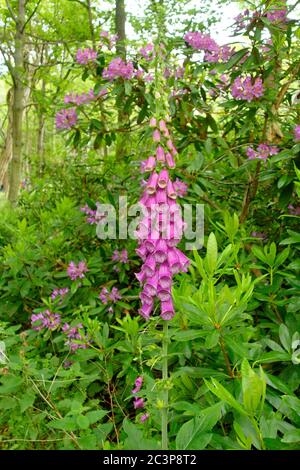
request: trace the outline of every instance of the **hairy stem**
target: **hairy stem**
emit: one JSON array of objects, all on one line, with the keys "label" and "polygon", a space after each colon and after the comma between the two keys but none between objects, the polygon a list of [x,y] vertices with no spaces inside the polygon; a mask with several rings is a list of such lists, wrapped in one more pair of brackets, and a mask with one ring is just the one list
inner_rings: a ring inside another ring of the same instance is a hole
[{"label": "hairy stem", "polygon": [[161,414],[161,421],[162,443],[162,449],[167,451],[168,447],[168,390],[167,386],[168,374],[168,340],[169,342],[168,335],[168,321],[164,321],[163,324],[162,352],[162,377],[164,389],[163,394],[163,402],[164,402]]}]

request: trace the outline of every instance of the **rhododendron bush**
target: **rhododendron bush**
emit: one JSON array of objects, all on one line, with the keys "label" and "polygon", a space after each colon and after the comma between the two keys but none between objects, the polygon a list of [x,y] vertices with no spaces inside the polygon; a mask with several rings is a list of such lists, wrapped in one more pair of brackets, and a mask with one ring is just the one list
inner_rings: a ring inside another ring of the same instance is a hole
[{"label": "rhododendron bush", "polygon": [[[101,11],[93,2],[84,7],[80,23],[66,4],[53,2],[74,25],[61,43],[55,39],[62,25],[40,27],[45,19],[43,5],[28,37],[51,37],[44,52],[47,61],[26,77],[35,109],[30,104],[23,125],[24,154],[23,171],[16,205],[0,199],[1,280],[0,285],[0,445],[3,449],[194,450],[294,450],[300,448],[299,422],[300,346],[299,226],[300,206],[300,112],[299,9],[297,2],[280,0],[247,2],[247,9],[239,9],[235,18],[230,14],[234,1],[215,2],[231,15],[223,43],[218,33],[220,12],[211,12],[208,2],[196,8],[188,2],[150,2],[142,18],[129,17],[133,36],[121,37],[113,26],[113,11]],[[10,84],[7,54],[4,44],[3,80]],[[32,128],[38,123],[37,152],[33,151]],[[28,68],[34,66],[34,53],[28,52]]]}]

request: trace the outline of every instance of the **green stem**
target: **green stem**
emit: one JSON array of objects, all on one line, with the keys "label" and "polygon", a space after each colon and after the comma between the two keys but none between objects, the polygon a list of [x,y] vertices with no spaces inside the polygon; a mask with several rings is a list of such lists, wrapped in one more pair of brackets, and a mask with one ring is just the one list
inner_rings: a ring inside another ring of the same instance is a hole
[{"label": "green stem", "polygon": [[167,386],[168,374],[168,344],[169,340],[168,335],[168,321],[164,321],[163,324],[162,352],[162,377],[164,390],[163,391],[163,402],[164,402],[161,414],[162,448],[164,450],[168,450],[168,390]]}]

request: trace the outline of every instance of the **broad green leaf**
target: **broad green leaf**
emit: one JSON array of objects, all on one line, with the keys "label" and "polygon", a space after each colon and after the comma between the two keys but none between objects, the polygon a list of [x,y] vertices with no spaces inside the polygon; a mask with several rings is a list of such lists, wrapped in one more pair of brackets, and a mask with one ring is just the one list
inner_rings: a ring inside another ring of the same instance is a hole
[{"label": "broad green leaf", "polygon": [[287,443],[289,443],[300,442],[300,429],[293,429],[285,433],[282,439],[282,442]]},{"label": "broad green leaf", "polygon": [[156,440],[144,438],[143,433],[136,424],[132,423],[126,418],[123,423],[123,428],[127,436],[124,442],[124,448],[127,450],[155,450],[160,448],[159,444]]},{"label": "broad green leaf", "polygon": [[191,449],[196,450],[200,450],[205,448],[208,444],[210,440],[212,435],[206,432],[211,430],[220,418],[221,416],[222,402],[217,404],[203,410],[201,414],[197,417],[183,424],[178,433],[176,439],[176,449],[181,450]]},{"label": "broad green leaf", "polygon": [[74,431],[79,428],[78,427],[75,421],[76,417],[64,417],[66,418],[57,419],[50,421],[47,425],[48,427],[56,429],[59,429],[63,431]]},{"label": "broad green leaf", "polygon": [[288,329],[287,326],[282,323],[279,328],[279,334],[280,340],[283,346],[287,352],[291,353],[291,337]]},{"label": "broad green leaf", "polygon": [[220,335],[220,333],[218,330],[215,330],[207,332],[207,335],[205,339],[205,346],[207,349],[211,349],[215,347],[218,343]]},{"label": "broad green leaf", "polygon": [[265,384],[264,377],[256,374],[250,366],[249,362],[245,359],[241,363],[242,383],[243,397],[243,401],[245,408],[249,413],[254,414],[260,404],[262,399],[264,399],[265,389]]},{"label": "broad green leaf", "polygon": [[254,246],[252,247],[252,251],[254,255],[254,256],[264,263],[268,264],[267,263],[267,259],[266,256],[260,248],[256,246]]},{"label": "broad green leaf", "polygon": [[76,417],[76,421],[80,429],[88,429],[90,424],[88,416],[80,415]]},{"label": "broad green leaf", "polygon": [[2,411],[15,408],[18,404],[18,402],[15,398],[8,396],[1,399],[0,400],[0,408]]},{"label": "broad green leaf", "polygon": [[35,400],[35,395],[33,392],[29,391],[22,395],[22,396],[20,400],[20,409],[21,413],[22,413],[30,407],[32,406]]},{"label": "broad green leaf", "polygon": [[217,265],[218,251],[217,242],[214,233],[211,233],[208,238],[207,245],[207,249],[206,258],[207,264],[210,274],[214,274]]},{"label": "broad green leaf", "polygon": [[216,379],[212,378],[210,382],[204,379],[204,381],[209,390],[214,394],[221,400],[224,401],[241,414],[243,415],[247,415],[248,413],[247,412],[242,406],[225,387],[222,386]]}]

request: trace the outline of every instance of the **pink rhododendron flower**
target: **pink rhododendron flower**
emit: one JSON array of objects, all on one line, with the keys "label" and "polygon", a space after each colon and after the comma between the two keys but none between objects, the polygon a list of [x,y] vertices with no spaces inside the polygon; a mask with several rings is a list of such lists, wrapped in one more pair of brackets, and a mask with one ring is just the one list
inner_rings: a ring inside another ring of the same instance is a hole
[{"label": "pink rhododendron flower", "polygon": [[77,53],[76,54],[76,62],[82,65],[86,65],[90,62],[94,62],[97,58],[97,52],[92,49],[88,48],[84,48],[86,49],[78,49]]},{"label": "pink rhododendron flower", "polygon": [[264,90],[261,78],[256,78],[254,82],[251,77],[247,77],[243,79],[241,77],[237,77],[234,81],[231,90],[232,95],[235,99],[240,100],[245,100],[249,102],[256,98],[262,97]]},{"label": "pink rhododendron flower", "polygon": [[192,48],[198,50],[202,50],[211,52],[216,51],[220,48],[219,47],[215,41],[208,35],[200,32],[189,32],[185,34],[184,39]]},{"label": "pink rhododendron flower", "polygon": [[266,144],[259,144],[256,151],[251,147],[248,147],[246,151],[246,155],[247,155],[249,160],[258,159],[265,160],[270,156],[277,154],[280,150],[275,146],[269,146]]},{"label": "pink rhododendron flower", "polygon": [[276,9],[267,11],[267,18],[271,23],[275,23],[286,22],[287,20],[287,10],[283,9],[279,10],[280,9],[274,10]]},{"label": "pink rhododendron flower", "polygon": [[59,129],[68,129],[72,127],[76,124],[78,117],[75,108],[69,108],[67,109],[63,109],[56,114],[56,128]]},{"label": "pink rhododendron flower", "polygon": [[68,267],[67,269],[67,273],[71,280],[76,280],[80,278],[81,279],[85,277],[85,274],[88,270],[86,263],[84,261],[80,261],[77,266],[73,261],[71,262],[70,262]]},{"label": "pink rhododendron flower", "polygon": [[64,288],[60,289],[54,289],[52,293],[51,294],[51,298],[53,301],[56,297],[60,296],[62,299],[69,291],[69,289],[67,288]]},{"label": "pink rhododendron flower", "polygon": [[125,63],[121,58],[117,57],[111,61],[107,68],[104,69],[102,74],[103,78],[105,78],[111,81],[115,79],[116,78],[121,78],[130,80],[133,77],[134,71],[133,63],[131,62]]},{"label": "pink rhododendron flower", "polygon": [[46,310],[45,311],[37,314],[32,314],[31,317],[31,323],[32,329],[37,330],[35,331],[40,331],[45,328],[50,330],[54,330],[60,326],[61,320],[60,314],[51,312],[52,311]]},{"label": "pink rhododendron flower", "polygon": [[[65,323],[62,328],[63,333],[64,333],[67,338],[66,342],[65,340],[65,345],[70,347],[71,351],[74,352],[79,349],[86,349],[87,347],[88,341],[86,337],[79,331],[83,329],[83,326],[80,322],[79,324],[75,326],[71,326],[67,323]],[[82,343],[76,342],[76,340],[78,341],[82,341]]]},{"label": "pink rhododendron flower", "polygon": [[224,45],[215,50],[211,52],[206,52],[204,56],[204,60],[208,62],[214,63],[221,62],[228,62],[228,61],[235,51],[234,50],[234,49],[226,45]]},{"label": "pink rhododendron flower", "polygon": [[300,125],[296,125],[294,129],[294,138],[296,142],[299,141],[300,141]]}]

